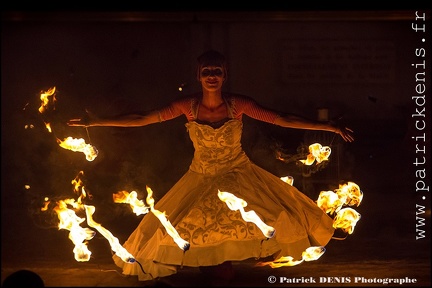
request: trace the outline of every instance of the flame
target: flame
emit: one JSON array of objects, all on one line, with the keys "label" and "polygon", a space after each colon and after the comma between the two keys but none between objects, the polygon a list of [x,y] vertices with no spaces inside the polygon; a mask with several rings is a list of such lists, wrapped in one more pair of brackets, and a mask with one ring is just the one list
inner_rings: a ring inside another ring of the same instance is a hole
[{"label": "flame", "polygon": [[82,152],[86,155],[86,159],[89,161],[93,161],[97,156],[98,155],[98,151],[95,147],[90,144],[87,144],[84,139],[80,138],[79,139],[70,137],[66,137],[62,142],[60,139],[57,139],[58,144],[63,148],[68,149],[75,152]]},{"label": "flame", "polygon": [[133,190],[130,194],[126,191],[120,191],[114,194],[113,195],[113,201],[116,203],[129,203],[133,211],[137,216],[148,213],[150,209],[150,207],[146,206],[142,200],[138,200],[137,197],[137,192]]},{"label": "flame", "polygon": [[359,206],[363,198],[363,194],[360,188],[356,183],[352,182],[347,182],[347,183],[339,185],[339,188],[332,191],[321,191],[317,200],[317,204],[325,213],[332,214],[339,211],[344,205],[355,206],[353,205]]},{"label": "flame", "polygon": [[[136,262],[134,257],[125,249],[121,246],[117,238],[113,236],[111,232],[98,223],[94,221],[93,216],[96,210],[94,206],[82,204],[83,199],[89,196],[79,176],[83,175],[82,171],[72,182],[75,191],[79,196],[77,200],[69,199],[57,201],[54,210],[57,214],[59,221],[58,228],[70,230],[69,237],[75,245],[73,250],[76,261],[89,261],[91,254],[86,244],[97,234],[92,229],[80,227],[85,220],[77,215],[75,211],[84,210],[87,220],[87,224],[103,235],[109,242],[113,251],[124,261],[128,263]],[[352,234],[357,223],[362,216],[352,208],[341,208],[345,205],[352,206],[359,206],[363,198],[363,194],[358,185],[352,182],[348,182],[334,191],[322,191],[316,203],[325,213],[332,214],[336,213],[332,224],[335,229],[339,228],[348,233]],[[112,195],[115,203],[128,203],[136,215],[146,214],[150,211],[156,216],[179,247],[184,251],[189,250],[190,244],[180,237],[178,233],[167,218],[165,213],[155,209],[152,189],[146,186],[148,194],[146,199],[148,206],[141,200],[137,200],[137,194],[134,190],[130,193],[122,191]],[[266,237],[271,238],[276,233],[274,228],[265,224],[253,210],[245,213],[244,208],[248,203],[228,192],[222,192],[218,190],[218,196],[221,201],[225,202],[230,209],[234,211],[239,210],[245,221],[255,223]],[[260,266],[268,265],[274,268],[297,265],[305,261],[315,261],[325,253],[325,248],[320,246],[308,247],[302,254],[302,260],[295,260],[290,256],[284,256],[272,262],[261,262],[256,265]],[[98,155],[97,149],[83,140],[69,137],[63,140],[57,139],[57,143],[63,148],[84,153],[88,161],[93,161]],[[315,162],[320,163],[329,159],[331,151],[329,146],[323,146],[317,142],[309,146],[309,153],[305,160],[299,161],[306,165],[311,165]],[[40,98],[42,102],[38,112],[42,114],[51,109],[55,109],[56,96],[56,86],[45,91],[41,91]],[[279,179],[293,186],[294,179],[290,175]],[[51,201],[46,197],[41,211],[47,211]],[[51,124],[44,121],[48,132],[52,132]],[[26,125],[24,129],[33,128],[33,125]],[[182,92],[183,83],[178,89]],[[278,159],[284,160],[279,154]]]},{"label": "flame", "polygon": [[339,188],[332,191],[321,191],[317,200],[317,204],[322,210],[328,214],[336,214],[333,225],[334,228],[340,228],[347,233],[352,234],[357,223],[361,217],[361,216],[358,212],[351,208],[341,208],[345,205],[354,206],[354,205],[359,206],[363,198],[363,194],[359,186],[353,182],[347,182],[347,183],[339,185]]},{"label": "flame", "polygon": [[55,95],[56,88],[55,86],[45,91],[46,92],[41,91],[40,98],[42,102],[41,105],[38,110],[39,110],[40,113],[44,113],[48,108],[47,108],[50,103],[50,98],[52,95],[52,101],[54,104],[56,100]]},{"label": "flame", "polygon": [[71,182],[71,183],[74,187],[74,192],[79,196],[77,201],[80,203],[82,202],[81,200],[85,198],[87,198],[91,199],[92,197],[92,195],[86,192],[83,182],[80,177],[84,175],[84,172],[81,170],[78,174]]},{"label": "flame", "polygon": [[334,220],[333,227],[342,229],[345,232],[352,234],[356,225],[356,223],[360,220],[361,216],[358,212],[351,208],[345,208],[338,211]]},{"label": "flame", "polygon": [[50,203],[50,201],[48,197],[45,197],[44,200],[44,204],[42,208],[41,206],[41,211],[46,211],[48,210],[48,206]]},{"label": "flame", "polygon": [[336,190],[336,192],[339,197],[339,198],[343,199],[344,204],[351,206],[355,206],[353,205],[359,206],[361,203],[363,198],[363,194],[360,188],[356,183],[352,182],[347,182],[346,184],[340,185],[339,184],[339,189]]},{"label": "flame", "polygon": [[[345,205],[353,206],[355,205],[359,206],[363,198],[363,194],[358,185],[353,182],[347,182],[347,183],[339,185],[339,188],[332,191],[321,191],[317,201],[317,206],[321,208],[325,213],[330,214],[337,213],[333,220],[333,228],[342,230],[347,233],[352,234],[357,223],[360,220],[361,216],[358,212],[351,208],[341,208]],[[268,265],[274,268],[278,268],[286,266],[294,266],[306,261],[312,261],[316,260],[324,254],[325,248],[321,246],[313,246],[306,249],[302,254],[302,260],[294,260],[294,258],[290,256],[283,256],[274,261],[266,262],[259,262],[256,266],[263,266]]]},{"label": "flame", "polygon": [[272,268],[278,268],[288,266],[294,266],[299,264],[305,261],[314,261],[318,259],[324,254],[326,250],[323,246],[311,246],[306,249],[302,254],[302,259],[300,260],[294,260],[294,258],[290,256],[283,256],[274,261],[264,262],[260,262],[255,265],[258,266],[263,266],[267,265],[271,267]]},{"label": "flame", "polygon": [[331,153],[331,148],[328,146],[323,146],[319,143],[314,143],[309,146],[309,153],[306,160],[300,160],[303,164],[308,165],[312,165],[315,161],[315,159],[317,163],[328,160],[329,157]]},{"label": "flame", "polygon": [[[81,170],[78,174],[71,182],[74,186],[74,191],[75,193],[79,193],[81,187],[83,187],[83,182],[80,177],[84,175],[84,172]],[[86,196],[86,194],[83,195]]]},{"label": "flame", "polygon": [[50,123],[45,123],[45,125],[47,129],[50,133],[52,133],[52,129]]},{"label": "flame", "polygon": [[118,238],[114,237],[112,233],[100,224],[94,221],[92,215],[93,215],[95,211],[95,207],[94,206],[84,205],[84,207],[86,212],[87,222],[89,226],[94,228],[96,229],[109,241],[111,248],[124,262],[129,263],[135,262],[135,260],[133,256],[120,244]]},{"label": "flame", "polygon": [[218,189],[218,196],[220,200],[226,203],[229,208],[233,211],[239,210],[242,216],[245,221],[255,223],[262,232],[268,239],[274,236],[275,230],[274,228],[265,224],[253,210],[245,212],[243,208],[247,206],[247,202],[243,199],[239,198],[228,192],[222,192]]},{"label": "flame", "polygon": [[86,240],[90,240],[94,237],[96,233],[92,230],[88,228],[84,228],[79,225],[86,220],[85,219],[77,216],[75,212],[67,206],[69,204],[73,206],[77,206],[74,199],[67,199],[65,200],[61,200],[57,202],[57,206],[53,209],[58,215],[60,221],[58,225],[59,229],[65,229],[70,231],[69,235],[69,239],[76,245],[73,250],[75,257],[76,261],[82,262],[89,261],[92,252],[88,249]]},{"label": "flame", "polygon": [[324,212],[328,214],[332,214],[338,211],[342,208],[343,202],[339,197],[339,195],[332,191],[321,191],[318,198],[317,203],[317,204]]},{"label": "flame", "polygon": [[165,228],[167,232],[173,239],[178,246],[184,251],[188,250],[190,246],[189,242],[188,242],[181,238],[179,234],[166,217],[165,212],[160,212],[159,210],[155,209],[154,208],[154,200],[152,196],[153,192],[150,187],[146,186],[146,189],[148,193],[146,200],[147,204],[150,205],[150,209],[153,214],[157,217]]},{"label": "flame", "polygon": [[281,180],[287,183],[292,186],[294,182],[294,178],[291,176],[284,176],[279,178],[281,179]]},{"label": "flame", "polygon": [[[98,153],[96,148],[90,144],[85,143],[85,140],[81,138],[79,139],[74,138],[70,137],[66,137],[63,141],[59,139],[56,139],[58,144],[63,148],[68,149],[75,152],[83,152],[86,156],[87,161],[93,161],[97,157]],[[55,109],[54,104],[56,101],[55,95],[56,87],[53,87],[45,92],[41,92],[40,98],[42,102],[38,110],[42,114],[48,110],[50,105]],[[45,125],[48,131],[52,133],[51,123],[44,121]]]},{"label": "flame", "polygon": [[[83,183],[79,177],[83,175],[83,171],[80,171],[76,178],[70,182],[74,185],[74,192],[79,193],[79,196],[77,200],[71,198],[57,201],[57,206],[52,209],[57,213],[59,221],[58,225],[59,229],[65,229],[70,231],[69,238],[76,246],[73,250],[76,260],[80,262],[89,261],[91,253],[87,246],[88,241],[92,239],[97,233],[89,228],[80,227],[85,220],[85,218],[77,216],[75,210],[78,211],[84,210],[87,218],[87,224],[100,232],[109,242],[113,251],[124,261],[128,263],[136,262],[135,261],[134,257],[120,245],[118,239],[109,231],[100,224],[94,221],[92,217],[96,209],[94,206],[82,204],[82,200],[87,196]],[[50,201],[46,196],[44,207],[41,208],[42,211],[47,211]]]},{"label": "flame", "polygon": [[[52,87],[46,91],[41,91],[40,98],[42,102],[40,107],[39,107],[38,111],[42,114],[47,111],[50,104],[54,107],[55,110],[54,104],[56,101],[55,95],[56,87]],[[44,121],[44,123],[47,129],[50,133],[52,133],[52,129],[50,123]],[[49,100],[52,99],[51,101]]]}]

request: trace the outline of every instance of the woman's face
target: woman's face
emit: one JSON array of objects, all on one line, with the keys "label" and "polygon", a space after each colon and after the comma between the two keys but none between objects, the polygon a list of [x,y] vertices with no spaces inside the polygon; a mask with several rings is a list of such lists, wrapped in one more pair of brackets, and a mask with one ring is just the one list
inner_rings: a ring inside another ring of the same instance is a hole
[{"label": "woman's face", "polygon": [[222,86],[225,79],[225,75],[223,67],[219,66],[202,66],[200,69],[199,79],[202,85],[203,89],[210,90],[208,91],[213,91],[221,89]]}]

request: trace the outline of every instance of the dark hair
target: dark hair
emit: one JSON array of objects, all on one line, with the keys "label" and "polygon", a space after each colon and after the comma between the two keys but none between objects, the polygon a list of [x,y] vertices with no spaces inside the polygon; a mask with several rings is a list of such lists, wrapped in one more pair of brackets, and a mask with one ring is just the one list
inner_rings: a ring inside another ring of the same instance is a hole
[{"label": "dark hair", "polygon": [[5,278],[2,284],[2,288],[17,287],[45,287],[44,281],[42,279],[38,274],[34,272],[29,270],[23,269],[24,270],[19,270],[14,272]]},{"label": "dark hair", "polygon": [[200,77],[200,69],[204,66],[219,66],[223,68],[225,79],[227,76],[227,62],[225,56],[221,53],[215,50],[208,50],[203,53],[197,58],[198,63],[197,68],[197,78],[199,81]]}]

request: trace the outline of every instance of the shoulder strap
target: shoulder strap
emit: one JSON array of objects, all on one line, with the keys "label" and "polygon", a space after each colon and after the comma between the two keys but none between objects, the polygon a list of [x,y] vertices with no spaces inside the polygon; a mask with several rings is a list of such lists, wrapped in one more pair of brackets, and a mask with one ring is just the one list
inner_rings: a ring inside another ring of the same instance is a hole
[{"label": "shoulder strap", "polygon": [[228,117],[230,118],[234,118],[233,113],[234,103],[235,105],[234,97],[230,96],[232,95],[226,95],[228,96],[223,96],[223,98],[227,106]]},{"label": "shoulder strap", "polygon": [[191,102],[191,113],[194,119],[197,119],[198,113],[199,102],[197,98],[196,97],[192,97]]}]

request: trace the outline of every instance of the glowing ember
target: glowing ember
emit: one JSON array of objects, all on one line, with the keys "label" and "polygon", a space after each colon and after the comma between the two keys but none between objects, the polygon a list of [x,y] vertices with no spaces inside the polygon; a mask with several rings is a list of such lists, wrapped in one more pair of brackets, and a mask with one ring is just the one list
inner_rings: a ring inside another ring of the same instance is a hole
[{"label": "glowing ember", "polygon": [[309,153],[306,160],[300,160],[303,164],[308,165],[312,165],[315,161],[315,159],[317,163],[328,160],[329,157],[331,153],[331,148],[328,146],[322,146],[322,145],[318,143],[314,143],[309,146]]},{"label": "glowing ember", "polygon": [[120,191],[114,194],[113,195],[113,201],[116,203],[129,203],[133,211],[137,216],[148,213],[150,209],[150,207],[146,206],[142,200],[138,200],[137,197],[137,192],[133,190],[130,194],[126,191]]},{"label": "glowing ember", "polygon": [[146,186],[146,189],[148,193],[146,200],[147,204],[150,205],[150,209],[153,214],[157,217],[165,228],[167,232],[173,239],[176,244],[184,251],[188,250],[190,246],[189,242],[186,241],[180,237],[177,231],[167,219],[165,215],[165,212],[161,212],[158,210],[154,209],[154,200],[152,196],[153,192],[150,187]]},{"label": "glowing ember", "polygon": [[294,266],[299,264],[305,261],[314,261],[320,258],[325,252],[326,251],[324,247],[320,246],[314,246],[307,248],[302,254],[302,259],[300,260],[294,260],[294,258],[290,256],[284,256],[274,261],[264,262],[260,262],[255,265],[258,266],[263,266],[267,265],[271,267],[272,268],[278,268],[288,266]]},{"label": "glowing ember", "polygon": [[218,196],[220,200],[226,203],[229,208],[233,211],[240,210],[242,217],[245,221],[255,223],[262,232],[268,239],[274,236],[275,230],[274,228],[265,224],[253,210],[245,212],[243,208],[247,206],[247,202],[244,200],[239,198],[228,192],[222,192],[218,189]]},{"label": "glowing ember", "polygon": [[91,144],[87,144],[84,139],[80,138],[80,139],[69,137],[68,137],[62,141],[58,139],[57,140],[58,144],[63,148],[68,149],[75,152],[81,152],[85,154],[88,161],[92,161],[96,158],[98,154],[98,150],[93,146]]}]

